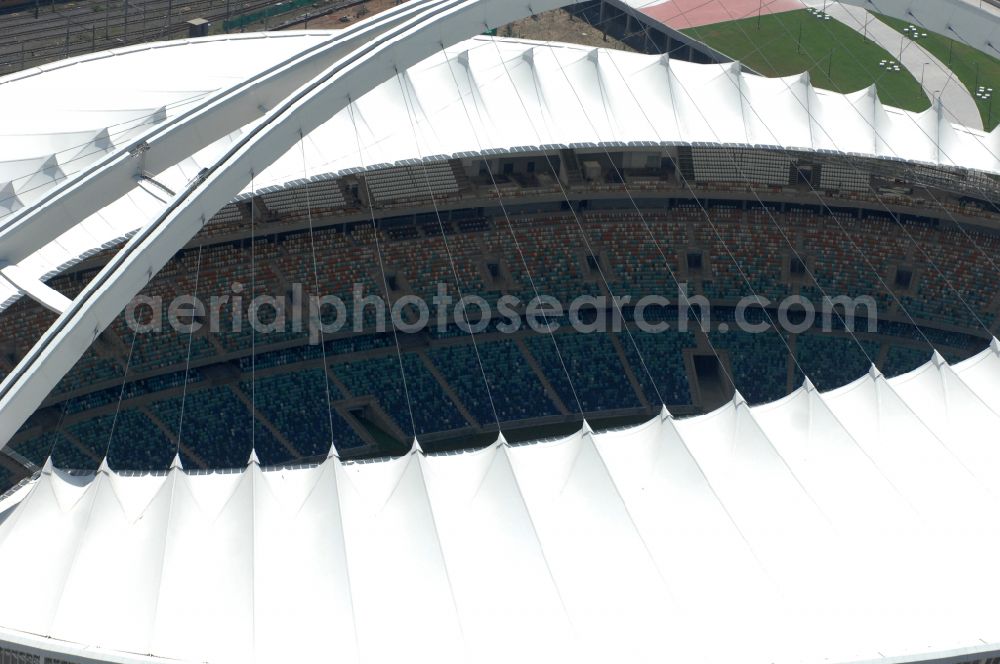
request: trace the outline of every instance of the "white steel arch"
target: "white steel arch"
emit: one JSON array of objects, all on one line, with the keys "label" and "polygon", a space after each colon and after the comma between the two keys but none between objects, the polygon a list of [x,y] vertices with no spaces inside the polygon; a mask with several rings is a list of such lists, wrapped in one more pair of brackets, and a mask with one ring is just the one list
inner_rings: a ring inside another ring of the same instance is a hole
[{"label": "white steel arch", "polygon": [[356,49],[304,85],[272,111],[219,161],[173,200],[158,218],[139,232],[89,284],[0,385],[0,450],[99,334],[113,321],[126,304],[211,217],[249,183],[253,174],[264,169],[310,131],[396,71],[466,37],[535,13],[569,4],[562,0],[542,0],[531,5],[521,2],[478,0],[452,0],[442,3],[421,3],[422,11]]},{"label": "white steel arch", "polygon": [[283,99],[344,56],[385,31],[418,14],[443,4],[443,0],[430,0],[425,3],[400,5],[330,37],[271,68],[221,91],[176,118],[155,126],[132,141],[128,147],[110,154],[67,181],[63,186],[54,188],[33,205],[15,213],[0,223],[0,265],[14,265],[41,248],[51,239],[125,194],[136,185],[136,178],[148,174],[157,174],[188,157],[199,147],[210,143],[258,119]]}]

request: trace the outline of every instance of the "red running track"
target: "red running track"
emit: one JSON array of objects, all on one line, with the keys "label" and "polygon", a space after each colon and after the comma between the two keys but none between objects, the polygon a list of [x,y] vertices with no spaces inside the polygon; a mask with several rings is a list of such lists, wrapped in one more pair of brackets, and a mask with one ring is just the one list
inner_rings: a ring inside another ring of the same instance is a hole
[{"label": "red running track", "polygon": [[672,28],[681,30],[728,21],[753,17],[757,16],[759,10],[761,14],[770,14],[802,9],[805,5],[799,0],[667,0],[663,3],[641,9],[643,13]]}]

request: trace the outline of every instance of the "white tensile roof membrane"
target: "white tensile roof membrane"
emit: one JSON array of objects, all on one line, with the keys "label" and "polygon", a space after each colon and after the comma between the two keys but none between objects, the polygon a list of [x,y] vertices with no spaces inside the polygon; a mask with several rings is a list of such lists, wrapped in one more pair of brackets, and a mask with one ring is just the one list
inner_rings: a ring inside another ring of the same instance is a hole
[{"label": "white tensile roof membrane", "polygon": [[[873,88],[843,95],[813,88],[806,75],[771,80],[741,73],[737,65],[699,65],[660,57],[577,46],[479,37],[463,42],[429,58],[373,90],[305,138],[305,164],[297,146],[254,180],[255,188],[280,187],[307,178],[435,156],[443,157],[517,148],[608,144],[613,146],[693,143],[772,146],[800,150],[824,150],[1000,172],[1000,132],[988,134],[951,124],[947,111],[938,105],[921,114],[881,105]],[[19,103],[0,105],[0,218],[36,201],[54,186],[112,150],[128,144],[151,125],[173,118],[199,101],[330,37],[330,31],[232,36],[146,45],[82,58],[0,80],[0,96]],[[170,191],[180,191],[239,138],[239,131],[206,147],[192,145],[190,157],[154,177],[166,190],[145,183],[19,263],[25,279],[47,278],[84,257],[122,241],[162,212]],[[0,310],[22,294],[0,278]]]},{"label": "white tensile roof membrane", "polygon": [[412,454],[382,461],[346,464],[334,457],[315,467],[264,470],[255,463],[236,473],[190,474],[176,466],[166,475],[119,476],[104,465],[96,475],[70,476],[48,466],[38,478],[0,505],[0,641],[129,662],[142,654],[188,662],[562,662],[810,662],[917,661],[1000,649],[997,489],[1000,472],[1000,342],[982,353],[953,367],[938,357],[911,373],[887,380],[876,372],[826,394],[807,385],[778,402],[749,408],[740,398],[710,414],[677,421],[665,415],[637,427],[595,434],[588,427],[563,439],[447,455]]}]

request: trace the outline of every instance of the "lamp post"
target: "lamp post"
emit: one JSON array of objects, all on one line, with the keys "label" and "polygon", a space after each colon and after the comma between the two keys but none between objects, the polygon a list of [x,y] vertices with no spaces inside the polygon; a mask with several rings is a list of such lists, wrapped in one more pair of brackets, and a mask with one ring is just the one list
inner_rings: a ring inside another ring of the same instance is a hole
[{"label": "lamp post", "polygon": [[925,70],[927,65],[931,63],[928,62],[924,62],[921,69],[920,85],[922,89],[924,86],[924,76]]}]

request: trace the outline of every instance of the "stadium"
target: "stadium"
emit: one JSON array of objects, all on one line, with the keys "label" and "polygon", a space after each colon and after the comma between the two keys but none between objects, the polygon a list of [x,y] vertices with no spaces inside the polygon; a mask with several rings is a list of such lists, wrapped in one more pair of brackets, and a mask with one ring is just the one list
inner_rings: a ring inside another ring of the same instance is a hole
[{"label": "stadium", "polygon": [[[987,92],[1000,13],[963,0],[820,3],[714,0],[708,2],[412,0],[358,17],[343,28],[232,33],[129,44],[38,64],[0,77],[0,200],[0,664],[204,662],[497,662],[1000,663],[997,548],[1000,543],[1000,294],[1000,135]],[[909,40],[945,74],[903,73],[885,57],[839,41],[824,61],[791,26],[825,30],[837,14],[875,16],[849,38],[871,43],[895,34],[904,70]],[[581,39],[539,39],[527,30],[550,19]],[[878,58],[881,68],[866,88],[842,78]],[[973,85],[953,49],[978,62]],[[940,34],[957,43],[934,51]]]}]

